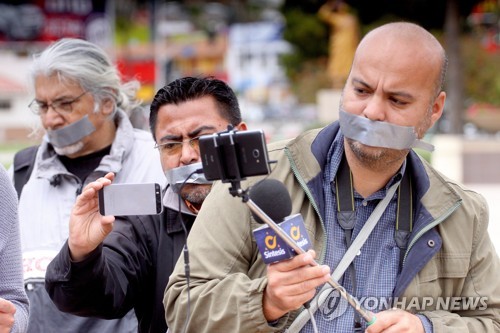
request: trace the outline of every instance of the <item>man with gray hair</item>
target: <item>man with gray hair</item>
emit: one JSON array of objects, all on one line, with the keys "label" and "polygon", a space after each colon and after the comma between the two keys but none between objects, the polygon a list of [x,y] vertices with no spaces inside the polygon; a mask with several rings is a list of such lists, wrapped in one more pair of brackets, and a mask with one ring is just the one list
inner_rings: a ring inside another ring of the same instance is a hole
[{"label": "man with gray hair", "polygon": [[[116,68],[103,50],[89,42],[77,39],[61,39],[34,57],[32,75],[35,97],[28,107],[40,117],[41,123],[46,132],[41,144],[29,157],[26,153],[17,156],[13,167],[15,184],[19,195],[19,212],[25,285],[31,304],[29,332],[137,332],[137,321],[132,310],[120,320],[107,320],[80,317],[60,312],[51,301],[44,288],[45,271],[48,264],[58,252],[68,237],[68,223],[71,210],[77,196],[85,185],[110,172],[116,174],[115,183],[140,183],[155,182],[164,185],[165,177],[150,133],[133,128],[127,114],[140,104],[133,98],[140,84],[134,80],[123,84]],[[32,172],[22,178],[16,176],[31,167]]]}]

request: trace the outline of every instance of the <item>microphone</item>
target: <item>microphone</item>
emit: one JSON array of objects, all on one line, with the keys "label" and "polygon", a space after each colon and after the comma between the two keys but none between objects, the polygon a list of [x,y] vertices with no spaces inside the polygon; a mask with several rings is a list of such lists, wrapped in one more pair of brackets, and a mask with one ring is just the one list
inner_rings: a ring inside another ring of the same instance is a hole
[{"label": "microphone", "polygon": [[[251,200],[275,222],[281,222],[286,216],[290,215],[292,208],[292,202],[287,190],[282,182],[275,179],[264,179],[252,186],[249,191],[249,196]],[[252,215],[258,224],[263,224],[266,222],[263,220],[252,211]]]},{"label": "microphone", "polygon": [[[252,187],[249,192],[249,198],[270,218],[274,221],[279,223],[276,225],[284,231],[291,239],[293,243],[300,247],[304,253],[311,248],[311,243],[301,215],[297,214],[290,216],[292,206],[291,199],[283,183],[274,179],[266,179],[261,181]],[[255,229],[253,233],[264,263],[268,264],[292,258],[298,253],[293,246],[289,246],[286,240],[281,237],[274,229],[267,225],[262,227]],[[252,212],[254,219],[261,224],[266,223],[258,215]]]},{"label": "microphone", "polygon": [[[307,252],[293,238],[293,233],[287,232],[275,223],[269,215],[273,215],[277,220],[286,219],[279,224],[285,224],[287,220],[299,218],[304,226],[302,217],[298,214],[292,216],[287,218],[286,216],[291,212],[291,200],[286,188],[281,182],[271,179],[264,179],[249,190],[249,198],[246,202],[252,213],[256,221],[264,221],[269,227],[277,235],[276,242],[280,239],[290,248],[294,250],[295,254],[301,254]],[[376,321],[375,315],[370,311],[366,309],[335,280],[332,277],[327,283],[339,292],[340,296],[346,300],[361,316],[365,320],[369,326]],[[257,205],[254,199],[259,202],[267,210],[266,212]],[[277,256],[272,258],[273,262],[279,261]],[[317,262],[313,261],[314,266],[320,265]],[[266,230],[259,228],[254,230],[254,236],[256,230]],[[260,248],[259,242],[256,237],[256,241]],[[304,235],[308,235],[307,234],[304,227]],[[284,208],[279,207],[283,203]],[[264,246],[266,242],[264,237]]]}]

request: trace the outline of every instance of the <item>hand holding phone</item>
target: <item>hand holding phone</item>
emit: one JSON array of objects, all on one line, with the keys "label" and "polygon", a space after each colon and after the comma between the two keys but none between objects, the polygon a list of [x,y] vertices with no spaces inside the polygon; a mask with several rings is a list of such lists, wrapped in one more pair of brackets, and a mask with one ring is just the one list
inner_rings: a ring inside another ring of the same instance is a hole
[{"label": "hand holding phone", "polygon": [[99,211],[101,215],[127,216],[134,215],[151,215],[161,213],[162,209],[161,193],[162,193],[160,185],[156,183],[139,183],[135,184],[129,183],[122,183],[120,184],[113,184],[106,186],[98,192],[99,204]]},{"label": "hand holding phone", "polygon": [[114,180],[114,173],[110,173],[86,185],[82,192],[77,198],[70,215],[68,245],[71,259],[78,262],[82,260],[102,243],[107,236],[113,229],[115,217],[111,215],[106,216],[96,213],[99,211],[98,198],[98,193],[102,191],[103,187],[109,186]]}]

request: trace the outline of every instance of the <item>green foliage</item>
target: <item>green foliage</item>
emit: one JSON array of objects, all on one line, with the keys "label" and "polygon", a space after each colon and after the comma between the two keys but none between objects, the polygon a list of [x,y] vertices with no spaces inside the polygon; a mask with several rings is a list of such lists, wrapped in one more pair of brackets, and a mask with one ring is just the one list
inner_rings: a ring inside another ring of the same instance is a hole
[{"label": "green foliage", "polygon": [[320,21],[315,14],[307,14],[296,9],[285,12],[285,16],[287,24],[284,34],[284,39],[296,46],[303,51],[304,56],[307,58],[314,58],[322,55],[326,55],[328,51],[328,31],[327,26]]},{"label": "green foliage", "polygon": [[295,49],[296,53],[284,58],[284,63],[289,74],[293,76],[294,74],[302,69],[303,63],[310,59],[318,59],[316,58],[328,55],[328,28],[317,18],[316,14],[308,14],[296,9],[291,9],[284,13],[287,23],[283,38],[293,45]]},{"label": "green foliage", "polygon": [[325,72],[328,53],[328,38],[329,34],[328,27],[318,19],[316,13],[308,13],[296,8],[290,8],[284,12],[287,24],[284,34],[284,38],[294,47],[294,52],[283,56],[281,61],[291,82],[293,92],[302,103],[314,103],[317,91],[323,88],[332,87]]},{"label": "green foliage", "polygon": [[149,27],[148,25],[131,23],[130,19],[121,17],[116,19],[115,28],[115,41],[117,45],[126,45],[132,41],[136,42],[145,43],[149,41],[150,37]]},{"label": "green foliage", "polygon": [[294,67],[293,73],[289,75],[291,87],[294,94],[301,103],[316,103],[316,93],[322,89],[331,89],[331,82],[326,72],[326,64],[327,58],[323,57],[321,58],[315,59],[301,60],[300,67]]},{"label": "green foliage", "polygon": [[478,38],[467,34],[462,41],[462,46],[464,69],[465,84],[466,96],[474,102],[490,103],[496,105],[500,105],[500,52],[487,52],[480,42]]}]

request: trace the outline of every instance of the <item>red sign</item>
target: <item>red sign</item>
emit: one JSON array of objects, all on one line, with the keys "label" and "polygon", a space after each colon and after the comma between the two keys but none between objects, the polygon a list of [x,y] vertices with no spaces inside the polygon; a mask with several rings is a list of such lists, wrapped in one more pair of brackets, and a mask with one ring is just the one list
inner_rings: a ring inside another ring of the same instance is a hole
[{"label": "red sign", "polygon": [[20,0],[13,4],[2,4],[0,12],[0,41],[53,41],[65,37],[82,38],[104,46],[111,41],[111,23],[105,13],[106,1],[92,0],[38,0],[24,1]]}]

